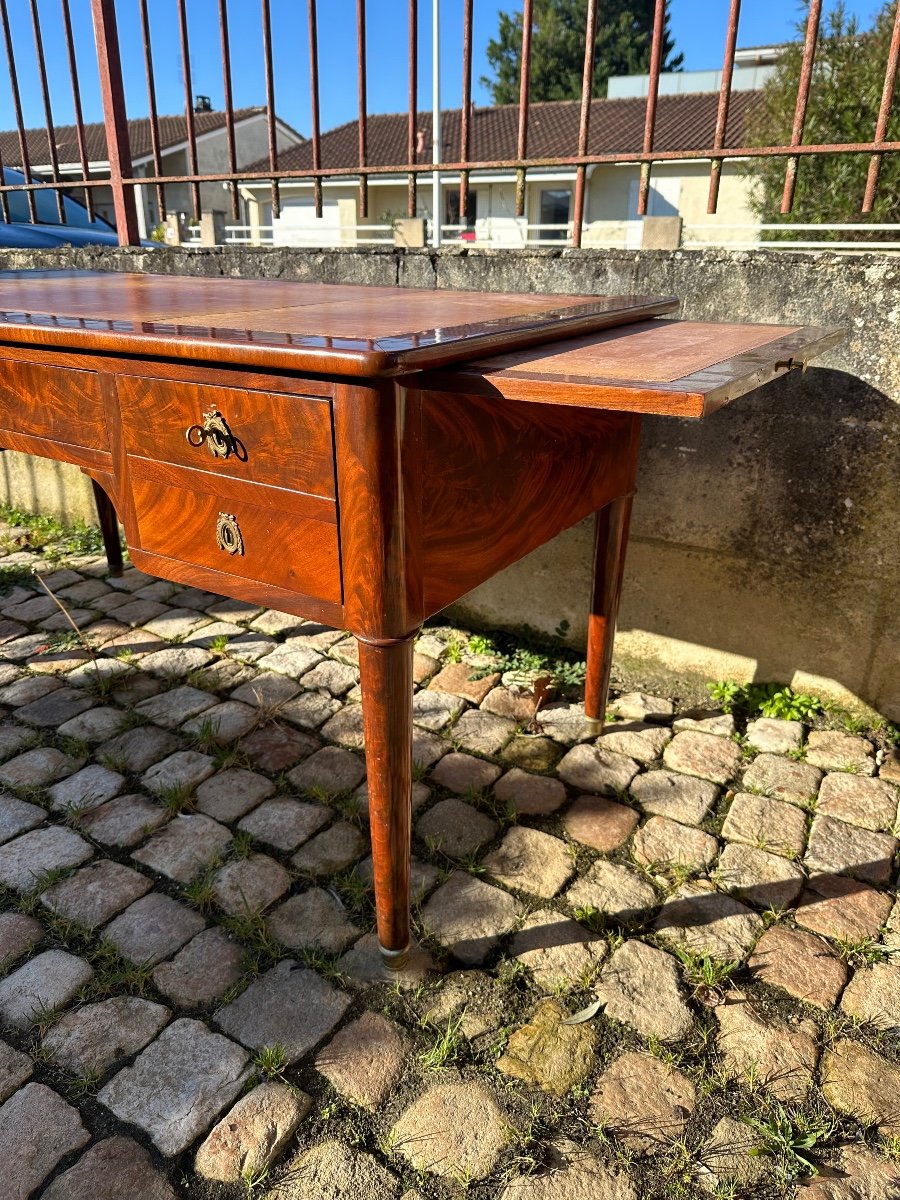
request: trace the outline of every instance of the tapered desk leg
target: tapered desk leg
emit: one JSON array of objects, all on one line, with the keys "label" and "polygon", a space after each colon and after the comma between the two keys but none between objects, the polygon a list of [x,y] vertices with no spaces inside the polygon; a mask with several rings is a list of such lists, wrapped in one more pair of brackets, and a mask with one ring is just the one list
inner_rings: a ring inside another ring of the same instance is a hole
[{"label": "tapered desk leg", "polygon": [[413,635],[403,639],[376,643],[359,639],[359,651],[378,938],[386,965],[398,969],[405,965],[409,951],[410,933],[410,862],[412,761]]},{"label": "tapered desk leg", "polygon": [[595,519],[595,539],[591,607],[589,616],[587,648],[587,668],[585,690],[585,716],[595,724],[597,732],[601,732],[606,710],[617,616],[633,497],[629,495],[618,499],[597,512]]},{"label": "tapered desk leg", "polygon": [[111,575],[122,575],[123,561],[119,532],[118,518],[115,509],[104,490],[96,481],[91,479],[92,487],[106,555],[110,569]]}]

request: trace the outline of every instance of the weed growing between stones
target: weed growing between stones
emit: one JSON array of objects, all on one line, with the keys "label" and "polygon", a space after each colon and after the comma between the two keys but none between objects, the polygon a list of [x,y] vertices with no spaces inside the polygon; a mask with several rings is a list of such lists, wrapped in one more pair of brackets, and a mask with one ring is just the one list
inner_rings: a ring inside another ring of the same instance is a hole
[{"label": "weed growing between stones", "polygon": [[419,1055],[419,1060],[425,1070],[438,1071],[457,1060],[459,1047],[460,1028],[464,1013],[449,1016],[446,1026],[428,1049]]},{"label": "weed growing between stones", "polygon": [[263,1047],[254,1058],[254,1064],[265,1079],[270,1080],[279,1079],[283,1077],[288,1064],[286,1051],[283,1045],[277,1043],[272,1045]]},{"label": "weed growing between stones", "polygon": [[835,939],[835,947],[840,957],[851,967],[870,966],[895,960],[900,950],[885,945],[874,938],[869,937],[856,940],[841,938]]},{"label": "weed growing between stones", "polygon": [[750,1154],[771,1159],[778,1175],[786,1183],[802,1177],[818,1175],[819,1168],[815,1155],[816,1149],[820,1151],[833,1135],[836,1124],[833,1117],[819,1109],[786,1109],[779,1101],[766,1101],[762,1115],[744,1117],[745,1123],[757,1132],[760,1138],[760,1145],[751,1149]]}]

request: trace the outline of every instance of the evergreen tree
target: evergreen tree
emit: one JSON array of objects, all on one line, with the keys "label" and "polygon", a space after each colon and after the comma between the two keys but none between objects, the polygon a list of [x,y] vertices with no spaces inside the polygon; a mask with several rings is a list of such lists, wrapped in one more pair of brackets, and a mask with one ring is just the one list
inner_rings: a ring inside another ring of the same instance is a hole
[{"label": "evergreen tree", "polygon": [[[583,71],[587,0],[535,0],[531,48],[530,101],[580,99]],[[592,88],[592,97],[604,97],[609,76],[646,72],[649,68],[654,9],[653,0],[606,0],[598,9]],[[489,41],[486,54],[494,76],[482,78],[482,83],[491,89],[494,105],[517,103],[519,99],[523,19],[521,11],[511,15],[501,11],[497,38]],[[673,55],[674,44],[669,32],[667,15],[663,41],[663,70],[678,70],[683,60],[683,55]]]}]

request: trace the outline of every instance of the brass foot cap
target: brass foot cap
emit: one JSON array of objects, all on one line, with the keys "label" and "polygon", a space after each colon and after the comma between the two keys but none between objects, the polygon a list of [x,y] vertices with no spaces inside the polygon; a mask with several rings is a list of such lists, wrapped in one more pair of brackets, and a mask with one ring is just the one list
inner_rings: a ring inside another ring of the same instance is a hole
[{"label": "brass foot cap", "polygon": [[585,720],[586,727],[591,736],[598,736],[603,732],[604,724],[603,720],[596,718],[592,718],[586,717]]},{"label": "brass foot cap", "polygon": [[397,971],[403,969],[407,964],[409,958],[410,948],[408,944],[406,947],[400,950],[389,950],[381,946],[379,947],[384,965],[390,970]]}]

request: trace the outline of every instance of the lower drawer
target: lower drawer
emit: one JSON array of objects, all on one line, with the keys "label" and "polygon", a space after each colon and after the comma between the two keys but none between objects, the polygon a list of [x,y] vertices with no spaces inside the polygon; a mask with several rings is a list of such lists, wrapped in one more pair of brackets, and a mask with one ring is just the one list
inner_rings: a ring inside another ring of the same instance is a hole
[{"label": "lower drawer", "polygon": [[189,489],[138,476],[132,464],[131,484],[140,549],[210,569],[217,570],[338,604],[342,601],[338,535],[334,506],[321,501],[323,515],[334,519],[319,519],[278,508],[278,489],[253,488],[258,494],[249,499],[246,484],[239,499],[223,496],[214,477],[205,491],[202,474],[192,481]]}]

